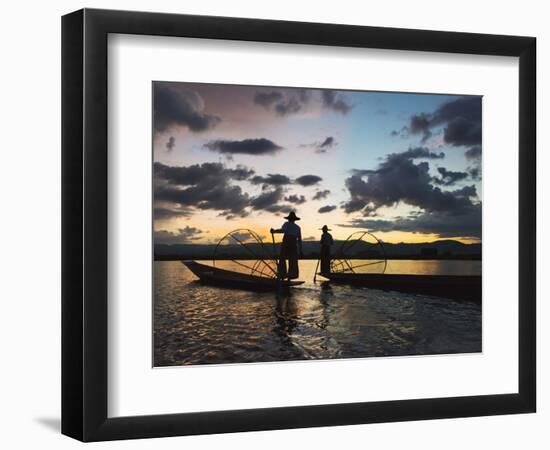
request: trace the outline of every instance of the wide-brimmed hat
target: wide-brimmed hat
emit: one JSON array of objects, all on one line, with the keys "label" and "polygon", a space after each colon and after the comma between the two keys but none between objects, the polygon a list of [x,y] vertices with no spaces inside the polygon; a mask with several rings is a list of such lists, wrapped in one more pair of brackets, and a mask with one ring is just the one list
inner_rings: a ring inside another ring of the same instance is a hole
[{"label": "wide-brimmed hat", "polygon": [[293,211],[291,211],[288,216],[287,216],[284,218],[288,220],[292,220],[296,221],[301,219],[300,218],[296,216],[295,212]]},{"label": "wide-brimmed hat", "polygon": [[329,229],[327,225],[325,225],[319,230],[326,231],[331,231],[333,230]]}]

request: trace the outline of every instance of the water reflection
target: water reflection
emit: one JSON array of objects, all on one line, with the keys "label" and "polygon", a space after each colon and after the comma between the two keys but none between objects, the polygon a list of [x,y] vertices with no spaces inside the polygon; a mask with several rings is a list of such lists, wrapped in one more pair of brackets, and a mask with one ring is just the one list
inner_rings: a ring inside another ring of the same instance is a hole
[{"label": "water reflection", "polygon": [[[440,299],[336,285],[325,282],[312,283],[316,261],[301,261],[300,271],[307,282],[286,295],[271,293],[256,293],[203,286],[180,262],[155,262],[154,330],[154,361],[156,366],[191,364],[209,364],[342,358],[418,354],[481,352],[481,310],[479,305],[458,303]],[[435,268],[429,264],[419,264],[416,270],[452,270],[452,267]]]},{"label": "water reflection", "polygon": [[272,330],[280,337],[282,345],[291,347],[293,346],[292,337],[292,333],[296,328],[297,324],[296,317],[296,307],[290,293],[286,294],[277,295],[276,300],[276,305],[274,313],[275,317],[275,325]]}]

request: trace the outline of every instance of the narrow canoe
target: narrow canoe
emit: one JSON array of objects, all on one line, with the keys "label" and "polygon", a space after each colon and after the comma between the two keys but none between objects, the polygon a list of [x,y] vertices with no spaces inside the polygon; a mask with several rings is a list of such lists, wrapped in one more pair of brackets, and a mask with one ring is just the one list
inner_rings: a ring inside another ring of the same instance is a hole
[{"label": "narrow canoe", "polygon": [[327,273],[325,274],[318,274],[332,282],[360,286],[375,289],[412,293],[449,298],[455,300],[463,300],[475,302],[481,302],[482,290],[481,276],[459,275],[420,275],[398,274],[370,274],[348,273]]},{"label": "narrow canoe", "polygon": [[276,291],[300,285],[304,283],[303,281],[288,281],[251,275],[223,269],[199,263],[195,261],[181,261],[202,283],[222,287],[234,288],[238,289],[256,291]]}]

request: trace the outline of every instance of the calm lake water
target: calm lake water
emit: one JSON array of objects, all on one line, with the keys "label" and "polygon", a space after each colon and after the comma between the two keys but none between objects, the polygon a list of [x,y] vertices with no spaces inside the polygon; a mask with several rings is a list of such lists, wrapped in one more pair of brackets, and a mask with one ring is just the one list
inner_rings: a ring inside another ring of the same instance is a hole
[{"label": "calm lake water", "polygon": [[[154,366],[190,365],[365,357],[481,352],[481,305],[472,303],[461,303],[446,299],[331,284],[318,280],[313,283],[316,261],[302,260],[300,264],[300,279],[306,281],[304,285],[292,289],[291,294],[259,293],[205,286],[196,281],[196,277],[179,261],[158,261],[154,263]],[[481,271],[481,261],[438,261],[394,260],[388,262],[386,273],[479,275]]]}]

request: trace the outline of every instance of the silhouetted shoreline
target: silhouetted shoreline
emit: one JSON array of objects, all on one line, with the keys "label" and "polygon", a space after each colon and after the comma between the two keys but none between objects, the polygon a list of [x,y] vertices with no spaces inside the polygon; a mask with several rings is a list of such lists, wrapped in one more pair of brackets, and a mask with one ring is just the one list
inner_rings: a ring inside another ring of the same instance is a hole
[{"label": "silhouetted shoreline", "polygon": [[[389,260],[482,260],[482,243],[465,244],[454,240],[440,240],[435,242],[423,243],[383,243],[383,252],[377,247],[364,242],[359,242],[355,245],[349,245],[345,251],[345,255],[340,253],[338,249],[342,247],[342,241],[335,241],[336,249],[331,256],[335,259],[345,258],[349,259],[368,260],[385,258]],[[217,246],[213,244],[156,244],[154,249],[155,261],[169,261],[187,259],[206,260],[215,258],[221,260],[246,260],[270,257],[279,254],[280,250],[279,244],[265,244],[261,247],[257,242],[246,246],[232,245]],[[303,260],[319,260],[320,247],[318,242],[306,240],[303,244],[304,249]]]}]

